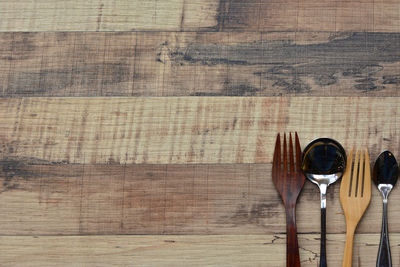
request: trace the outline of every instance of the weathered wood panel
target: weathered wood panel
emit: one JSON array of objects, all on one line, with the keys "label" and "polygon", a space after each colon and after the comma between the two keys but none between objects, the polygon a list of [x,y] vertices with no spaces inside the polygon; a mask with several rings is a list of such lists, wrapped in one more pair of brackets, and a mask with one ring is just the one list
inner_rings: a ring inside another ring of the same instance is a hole
[{"label": "weathered wood panel", "polygon": [[[271,164],[212,164],[176,165],[172,164],[160,165],[97,165],[41,163],[36,159],[7,158],[0,161],[0,204],[1,223],[0,235],[60,235],[139,234],[268,234],[285,233],[286,229],[284,208],[271,180]],[[320,218],[319,190],[308,181],[300,197],[297,211],[298,229],[299,233],[311,233],[319,231],[319,222],[314,218]],[[340,182],[329,188],[328,205],[328,233],[344,233],[346,228],[344,217],[339,201],[339,192]],[[372,200],[370,206],[358,228],[358,233],[379,233],[382,213],[381,198],[378,190],[374,187]],[[400,206],[395,204],[400,200],[400,194],[394,189],[389,206],[390,231],[400,232],[400,227],[397,223],[400,212]]]},{"label": "weathered wood panel", "polygon": [[214,1],[206,0],[186,1],[182,0],[134,1],[120,1],[102,0],[80,1],[76,0],[70,1],[28,0],[10,1],[2,0],[0,14],[0,31],[130,31],[143,30],[166,31],[299,31],[369,31],[398,32],[400,24],[400,3],[395,0],[384,0],[374,1],[370,0],[354,1],[324,0],[316,2],[310,0],[260,1],[226,0]]},{"label": "weathered wood panel", "polygon": [[382,150],[390,148],[395,155],[399,154],[400,141],[399,137],[400,111],[397,98],[330,97],[324,98],[305,97],[301,98],[270,97],[270,98],[191,97],[185,98],[40,98],[0,99],[0,137],[2,157],[31,157],[52,162],[83,163],[101,163],[114,162],[123,164],[129,163],[271,163],[274,144],[277,132],[299,131],[300,139],[303,145],[319,136],[329,136],[341,142],[348,148],[354,145],[361,145],[369,147],[372,159]]},{"label": "weathered wood panel", "polygon": [[399,96],[400,77],[398,71],[400,67],[400,34],[378,33],[351,33],[345,34],[327,33],[162,33],[144,32],[146,33],[0,33],[0,94],[4,97],[29,96],[203,96],[372,96]]},{"label": "weathered wood panel", "polygon": [[[263,266],[285,267],[285,235],[207,236],[175,236],[171,236],[98,236],[94,237],[82,236],[74,236],[66,237],[54,236],[26,237],[4,236],[0,237],[0,248],[2,252],[0,256],[0,264],[4,266],[26,265],[33,266],[69,266],[73,265],[86,266],[129,266],[133,265],[144,266]],[[374,265],[379,243],[379,235],[370,235],[364,234],[355,236],[353,267],[369,266]],[[302,234],[299,239],[301,263],[303,267],[315,267],[319,259],[317,255],[319,248],[318,235]],[[329,266],[341,266],[345,236],[341,234],[328,235],[327,248]],[[400,253],[400,234],[392,234],[391,243],[393,266],[398,266]]]},{"label": "weathered wood panel", "polygon": [[293,31],[369,31],[398,32],[400,24],[400,15],[399,2],[394,0],[382,0],[378,1],[368,0],[355,1],[325,0],[314,1],[310,0],[259,1],[253,0],[249,1],[243,0],[220,0],[219,26],[219,30],[234,31],[280,31],[284,30]]},{"label": "weathered wood panel", "polygon": [[197,0],[193,1],[175,0],[159,0],[155,1],[145,0],[140,0],[133,1],[125,0],[121,1],[101,0],[80,1],[76,0],[65,1],[59,0],[39,0],[29,1],[25,0],[11,1],[2,0],[0,12],[0,31],[21,31],[25,32],[32,31],[112,31],[127,31],[146,30],[169,31],[192,30],[214,30],[217,23],[218,2],[214,1]]}]

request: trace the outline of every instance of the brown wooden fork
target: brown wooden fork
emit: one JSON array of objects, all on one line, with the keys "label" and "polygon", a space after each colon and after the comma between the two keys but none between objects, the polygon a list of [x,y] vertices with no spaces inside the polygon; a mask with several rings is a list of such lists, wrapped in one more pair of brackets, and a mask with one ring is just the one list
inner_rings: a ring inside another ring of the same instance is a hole
[{"label": "brown wooden fork", "polygon": [[286,213],[287,235],[287,267],[300,267],[300,261],[298,241],[297,237],[296,214],[296,207],[297,199],[305,182],[305,177],[301,170],[301,149],[298,136],[296,131],[295,136],[295,148],[293,148],[292,135],[290,132],[289,141],[289,154],[287,148],[286,134],[284,134],[283,143],[283,158],[281,155],[281,142],[280,134],[277,135],[273,160],[272,175],[273,182],[283,201]]}]

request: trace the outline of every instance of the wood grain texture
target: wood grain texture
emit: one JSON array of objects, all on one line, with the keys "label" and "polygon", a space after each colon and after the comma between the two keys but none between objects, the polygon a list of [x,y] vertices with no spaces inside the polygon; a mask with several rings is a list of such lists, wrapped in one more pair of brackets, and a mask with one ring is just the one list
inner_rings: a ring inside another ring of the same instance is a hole
[{"label": "wood grain texture", "polygon": [[65,1],[36,0],[32,1],[23,0],[13,1],[2,0],[0,14],[0,31],[9,31],[123,31],[149,30],[158,31],[293,31],[368,31],[397,32],[400,25],[400,2],[393,0],[381,0],[377,1],[367,0],[357,1],[321,0],[317,2],[309,0],[261,1],[226,0],[210,1],[159,0],[155,1],[143,0],[128,1],[94,0],[81,2],[77,0]]},{"label": "wood grain texture", "polygon": [[[36,266],[130,266],[134,265],[143,266],[239,266],[264,266],[285,267],[285,235],[247,235],[201,236],[197,235],[177,236],[170,236],[97,236],[93,237],[81,236],[61,237],[57,236],[37,237],[0,237],[0,248],[2,252],[0,256],[0,264],[4,266],[19,266],[23,265]],[[353,263],[353,267],[372,266],[372,261],[370,255],[375,255],[379,242],[379,235],[362,234],[356,237]],[[314,234],[303,234],[299,236],[302,267],[315,267],[318,262],[317,252],[319,248],[318,236]],[[340,266],[343,253],[344,235],[340,234],[328,235],[328,264],[332,266]],[[393,262],[393,266],[398,266],[400,253],[400,234],[392,234],[391,239]]]},{"label": "wood grain texture", "polygon": [[51,162],[103,164],[104,163],[153,163],[157,164],[174,163],[271,163],[275,138],[278,132],[298,131],[301,143],[306,144],[317,137],[328,136],[339,141],[347,148],[357,145],[368,147],[373,160],[381,150],[389,148],[396,156],[400,151],[399,129],[395,126],[400,124],[398,98],[329,97],[325,98],[316,98],[312,97],[294,98],[273,97],[269,98],[190,97],[184,98],[40,98],[0,99],[0,137],[2,157],[34,158]]},{"label": "wood grain texture", "polygon": [[0,95],[4,97],[39,96],[400,96],[400,78],[399,74],[400,62],[400,33],[340,33],[330,32],[294,33],[184,33],[178,32],[160,33],[154,32],[132,33],[0,33]]},{"label": "wood grain texture", "polygon": [[[36,159],[7,158],[0,161],[0,213],[1,235],[76,235],[157,234],[277,234],[286,232],[286,224],[284,206],[272,182],[271,173],[271,164],[173,164],[157,165],[153,164],[127,165],[109,164],[101,165],[65,164],[40,162]],[[318,187],[307,181],[297,205],[297,229],[299,233],[314,233],[319,231],[320,207]],[[328,189],[327,233],[345,233],[346,228],[344,214],[339,202],[339,182]],[[382,208],[380,193],[373,187],[371,204],[359,225],[356,234],[363,233],[379,234],[380,230]],[[394,233],[400,232],[400,226],[396,223],[400,213],[399,201],[400,195],[395,188],[389,203],[389,230]]]},{"label": "wood grain texture", "polygon": [[72,0],[68,1],[56,0],[38,0],[30,1],[26,0],[10,1],[2,0],[0,3],[1,7],[0,14],[2,18],[0,21],[0,31],[5,31],[16,32],[20,31],[27,32],[34,31],[38,32],[57,31],[127,31],[146,30],[169,31],[192,30],[213,30],[217,22],[216,20],[218,8],[218,2],[214,1],[197,0],[193,1],[175,0],[159,0],[155,1],[145,0],[137,0],[133,1],[125,0],[120,1],[104,0],[94,0],[86,1]]},{"label": "wood grain texture", "polygon": [[377,1],[365,0],[357,1],[323,0],[315,1],[309,0],[259,1],[253,0],[249,1],[241,0],[223,0],[221,3],[220,21],[221,21],[220,29],[235,31],[280,31],[284,30],[293,31],[369,31],[398,32],[400,21],[399,2],[394,0],[381,0]]}]

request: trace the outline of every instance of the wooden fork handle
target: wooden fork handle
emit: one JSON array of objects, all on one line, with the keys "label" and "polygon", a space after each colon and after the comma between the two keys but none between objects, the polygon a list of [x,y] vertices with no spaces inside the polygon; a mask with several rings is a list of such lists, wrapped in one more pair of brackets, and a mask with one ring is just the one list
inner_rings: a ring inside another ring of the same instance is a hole
[{"label": "wooden fork handle", "polygon": [[300,261],[299,250],[297,234],[297,230],[295,213],[296,213],[295,205],[290,205],[285,208],[286,212],[287,237],[287,255],[286,266],[289,267],[300,267]]},{"label": "wooden fork handle", "polygon": [[342,267],[351,267],[352,265],[352,260],[353,242],[355,229],[352,227],[348,226],[347,228],[346,235],[346,242],[345,247],[343,260],[342,265]]}]

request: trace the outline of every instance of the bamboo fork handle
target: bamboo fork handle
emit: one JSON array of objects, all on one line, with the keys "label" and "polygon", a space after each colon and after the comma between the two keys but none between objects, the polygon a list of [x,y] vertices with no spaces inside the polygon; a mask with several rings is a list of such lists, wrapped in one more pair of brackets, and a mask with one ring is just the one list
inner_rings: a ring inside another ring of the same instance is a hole
[{"label": "bamboo fork handle", "polygon": [[352,265],[352,258],[353,244],[355,229],[353,226],[349,226],[348,224],[346,232],[346,242],[345,247],[343,260],[342,265],[342,267],[351,267]]},{"label": "bamboo fork handle", "polygon": [[300,262],[299,249],[297,235],[297,230],[295,214],[296,212],[295,205],[287,205],[285,208],[286,212],[286,216],[287,236],[287,254],[286,252],[287,258],[287,267],[301,267]]}]

